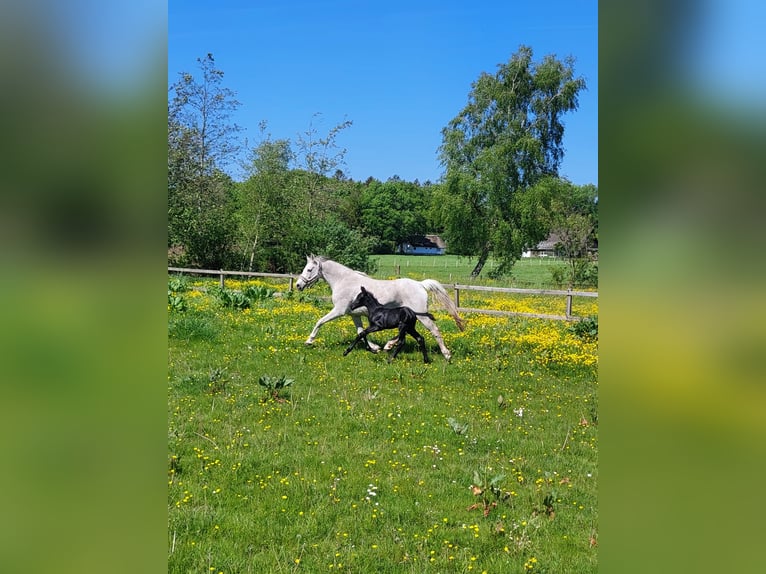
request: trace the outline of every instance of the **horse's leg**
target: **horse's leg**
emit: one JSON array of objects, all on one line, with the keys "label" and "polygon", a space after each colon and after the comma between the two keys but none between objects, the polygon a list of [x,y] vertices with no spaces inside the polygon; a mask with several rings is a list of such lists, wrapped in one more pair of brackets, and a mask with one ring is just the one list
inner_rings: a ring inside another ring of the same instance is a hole
[{"label": "horse's leg", "polygon": [[399,341],[399,336],[388,341],[384,346],[384,350],[388,351],[389,350],[396,345]]},{"label": "horse's leg", "polygon": [[[345,308],[334,307],[330,312],[318,320],[305,343],[307,345],[312,345],[317,335],[319,329],[323,324],[336,319],[346,314],[345,312]],[[361,320],[358,326],[361,326]]]},{"label": "horse's leg", "polygon": [[444,342],[441,334],[435,322],[427,316],[418,315],[418,320],[429,330],[436,340],[440,348],[442,354],[446,360],[450,360],[451,356],[451,352],[447,348]]},{"label": "horse's leg", "polygon": [[390,363],[398,354],[401,350],[404,345],[405,339],[406,327],[404,323],[399,324],[399,333],[396,339],[397,342],[392,353],[389,358]]},{"label": "horse's leg", "polygon": [[[353,321],[357,329],[357,333],[361,333],[364,329],[362,320],[360,315],[351,315]],[[380,351],[380,346],[375,343],[368,340],[366,335],[364,339],[367,346],[367,350],[376,353]]]},{"label": "horse's leg", "polygon": [[418,333],[413,324],[413,326],[407,330],[408,333],[414,338],[415,338],[423,355],[424,363],[430,363],[428,356],[424,337]]}]

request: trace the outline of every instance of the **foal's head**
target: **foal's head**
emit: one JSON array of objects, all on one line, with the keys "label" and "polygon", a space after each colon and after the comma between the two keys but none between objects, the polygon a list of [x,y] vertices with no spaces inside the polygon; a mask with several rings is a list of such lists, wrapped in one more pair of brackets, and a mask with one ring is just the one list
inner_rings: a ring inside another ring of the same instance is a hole
[{"label": "foal's head", "polygon": [[368,307],[375,306],[379,305],[379,304],[375,297],[362,286],[360,291],[350,304],[351,311],[360,307]]}]

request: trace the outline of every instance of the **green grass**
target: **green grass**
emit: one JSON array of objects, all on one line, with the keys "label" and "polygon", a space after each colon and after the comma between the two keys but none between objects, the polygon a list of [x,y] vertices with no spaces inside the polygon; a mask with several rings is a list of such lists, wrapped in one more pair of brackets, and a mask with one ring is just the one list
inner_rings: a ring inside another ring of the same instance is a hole
[{"label": "green grass", "polygon": [[377,277],[395,277],[398,273],[402,276],[420,280],[427,278],[432,278],[447,284],[451,283],[485,285],[538,289],[543,288],[554,288],[559,286],[553,284],[551,274],[552,268],[564,266],[565,262],[556,258],[524,258],[517,261],[513,266],[510,277],[494,280],[488,278],[487,273],[494,267],[494,262],[491,258],[485,266],[480,276],[476,278],[469,277],[475,266],[476,259],[453,255],[433,256],[377,255],[371,257],[378,262]]},{"label": "green grass", "polygon": [[[597,568],[597,474],[598,429],[596,344],[580,341],[565,323],[472,315],[464,333],[438,309],[435,315],[454,358],[447,364],[432,337],[426,334],[433,363],[425,365],[411,340],[393,362],[359,349],[344,358],[341,354],[354,335],[351,320],[343,319],[324,325],[313,348],[302,345],[314,323],[330,306],[314,296],[323,293],[319,285],[307,293],[257,300],[248,310],[225,309],[218,300],[196,291],[182,292],[187,310],[169,309],[168,430],[168,572],[184,572],[595,572]],[[258,382],[262,376],[295,380],[276,396]],[[502,297],[487,302],[502,307]]]}]

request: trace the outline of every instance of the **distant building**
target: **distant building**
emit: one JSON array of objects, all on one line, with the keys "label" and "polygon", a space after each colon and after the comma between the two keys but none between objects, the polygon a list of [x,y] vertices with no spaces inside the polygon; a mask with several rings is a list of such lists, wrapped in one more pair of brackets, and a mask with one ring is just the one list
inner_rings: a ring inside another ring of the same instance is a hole
[{"label": "distant building", "polygon": [[[555,232],[553,232],[544,240],[538,243],[535,247],[528,249],[522,253],[522,258],[537,257],[552,257],[561,255],[558,251],[558,247],[560,247],[561,241],[560,236]],[[592,246],[588,247],[588,252],[590,256],[596,259],[598,258],[598,243],[596,240]]]},{"label": "distant building", "polygon": [[408,241],[401,244],[397,247],[397,252],[409,255],[444,255],[446,248],[446,244],[440,236],[435,235],[412,236]]},{"label": "distant building", "polygon": [[535,247],[528,249],[522,253],[522,258],[537,257],[552,257],[556,255],[556,246],[560,241],[559,236],[555,233],[551,233],[546,239],[538,243]]}]

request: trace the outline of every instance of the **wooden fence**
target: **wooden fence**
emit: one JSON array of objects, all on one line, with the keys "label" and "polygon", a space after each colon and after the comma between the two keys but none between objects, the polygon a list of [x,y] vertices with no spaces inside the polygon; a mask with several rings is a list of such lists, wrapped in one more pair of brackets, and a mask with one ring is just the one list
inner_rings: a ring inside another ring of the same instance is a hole
[{"label": "wooden fence", "polygon": [[[464,312],[481,313],[495,315],[512,315],[557,320],[578,321],[583,319],[583,317],[572,315],[572,309],[573,297],[599,297],[597,292],[565,290],[533,289],[509,288],[480,286],[464,285],[455,284],[451,286],[454,290],[454,298],[455,304],[459,311]],[[469,291],[479,291],[512,293],[528,295],[566,296],[566,306],[565,315],[555,315],[482,309],[461,307],[460,302],[460,290]]]},{"label": "wooden fence", "polygon": [[[578,321],[584,318],[572,314],[573,297],[598,297],[598,292],[563,290],[507,288],[452,284],[444,287],[454,289],[454,302],[460,312],[478,313],[494,315],[510,315],[556,320]],[[478,291],[512,293],[530,295],[566,296],[566,308],[565,315],[556,315],[505,311],[464,307],[460,307],[460,291]],[[219,276],[219,283],[222,289],[225,285],[225,276],[284,278],[289,280],[289,291],[293,290],[294,282],[298,276],[290,274],[199,269],[168,267],[168,272]]]},{"label": "wooden fence", "polygon": [[222,270],[211,270],[173,267],[168,267],[168,271],[170,272],[219,276],[219,283],[222,289],[225,285],[225,276],[267,277],[272,278],[284,278],[289,279],[289,291],[293,290],[294,281],[298,276],[290,274],[271,273],[259,272],[232,271]]}]

